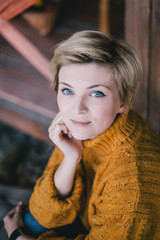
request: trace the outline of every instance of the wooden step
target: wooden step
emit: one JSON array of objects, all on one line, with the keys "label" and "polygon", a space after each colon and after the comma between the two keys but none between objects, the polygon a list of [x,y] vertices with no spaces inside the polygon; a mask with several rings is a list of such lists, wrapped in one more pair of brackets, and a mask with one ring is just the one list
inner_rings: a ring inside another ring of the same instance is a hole
[{"label": "wooden step", "polygon": [[[48,136],[48,126],[58,111],[56,99],[56,94],[52,92],[48,78],[48,68],[46,76],[43,75],[37,70],[16,50],[11,45],[12,43],[6,42],[12,40],[11,36],[5,35],[6,39],[0,36],[0,51],[1,49],[0,58],[0,120],[13,126],[26,133],[41,139],[49,141]],[[67,4],[63,2],[61,12],[61,18],[58,24],[49,36],[44,37],[40,36],[38,32],[20,15],[9,21],[13,28],[13,33],[15,33],[14,28],[20,33],[38,49],[49,63],[53,55],[53,51],[56,44],[70,36],[73,32],[85,29],[96,29],[97,25],[97,17],[95,14],[97,11],[97,0],[92,1],[92,0],[80,2],[78,5],[70,0]],[[28,58],[32,59],[32,51],[25,51]],[[88,16],[88,10],[92,8],[92,14]],[[5,27],[11,27],[8,23]],[[18,43],[16,47],[18,50]],[[40,68],[41,65],[37,66]],[[5,34],[5,29],[3,33]]]}]

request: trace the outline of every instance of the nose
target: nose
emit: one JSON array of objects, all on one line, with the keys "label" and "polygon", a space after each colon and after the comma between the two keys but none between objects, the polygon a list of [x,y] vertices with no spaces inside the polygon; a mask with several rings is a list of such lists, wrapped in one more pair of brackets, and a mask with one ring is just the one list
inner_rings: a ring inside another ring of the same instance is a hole
[{"label": "nose", "polygon": [[74,104],[75,112],[79,114],[83,114],[87,113],[88,110],[87,105],[86,99],[82,97],[83,98],[76,97],[78,98],[74,99],[75,100]]}]

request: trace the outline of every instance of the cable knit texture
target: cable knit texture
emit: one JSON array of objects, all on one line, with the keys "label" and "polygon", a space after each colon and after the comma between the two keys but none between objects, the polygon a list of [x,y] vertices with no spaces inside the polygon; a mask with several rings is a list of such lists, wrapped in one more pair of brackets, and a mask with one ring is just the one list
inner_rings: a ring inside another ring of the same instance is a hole
[{"label": "cable knit texture", "polygon": [[[90,140],[84,141],[83,159],[78,166],[75,178],[72,194],[64,200],[59,198],[53,183],[53,175],[63,158],[63,154],[57,147],[54,151],[42,176],[37,182],[30,200],[30,208],[31,212],[40,224],[48,228],[53,228],[67,224],[72,223],[77,215],[81,217],[82,222],[89,231],[87,235],[82,234],[77,236],[75,240],[98,240],[102,239],[111,240],[160,240],[160,137],[147,125],[143,119],[130,109],[129,113],[123,114],[118,117],[111,127],[94,139]],[[61,236],[57,236],[54,231],[50,231],[39,236],[39,240],[48,240],[55,239],[57,240],[68,239]]]}]

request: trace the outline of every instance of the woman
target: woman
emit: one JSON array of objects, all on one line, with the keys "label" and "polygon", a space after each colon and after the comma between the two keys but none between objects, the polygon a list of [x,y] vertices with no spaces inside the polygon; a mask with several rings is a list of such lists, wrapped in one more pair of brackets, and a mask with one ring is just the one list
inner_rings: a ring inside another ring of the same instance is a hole
[{"label": "woman", "polygon": [[[32,217],[40,229],[36,236],[39,240],[46,239],[84,239],[88,240],[99,239],[113,239],[121,240],[130,239],[139,240],[160,239],[160,217],[159,188],[160,180],[159,176],[160,170],[160,138],[136,113],[129,108],[130,103],[133,98],[142,74],[141,62],[135,50],[125,42],[108,38],[102,33],[95,31],[83,31],[74,34],[56,48],[54,56],[51,62],[51,69],[53,85],[57,93],[59,112],[49,128],[49,135],[56,147],[50,159],[42,176],[37,182],[29,203],[29,220],[24,220],[27,227],[34,232],[35,226],[30,220]],[[86,230],[78,232],[73,236],[69,233],[63,235],[63,231],[57,231],[60,227],[71,224],[71,234],[74,229],[73,224],[78,216]],[[14,229],[20,226],[12,226],[15,210],[13,216],[7,215],[4,220],[9,237],[11,233],[10,226]],[[22,234],[18,239],[31,239],[26,235]]]}]

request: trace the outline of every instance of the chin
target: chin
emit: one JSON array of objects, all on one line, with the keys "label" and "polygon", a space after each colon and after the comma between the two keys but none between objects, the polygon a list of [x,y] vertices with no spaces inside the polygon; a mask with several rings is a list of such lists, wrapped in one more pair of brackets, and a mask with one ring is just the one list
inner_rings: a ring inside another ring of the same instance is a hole
[{"label": "chin", "polygon": [[88,140],[89,138],[85,136],[81,136],[73,135],[73,136],[76,140],[85,141],[83,140]]},{"label": "chin", "polygon": [[81,141],[93,139],[96,137],[90,134],[85,133],[87,132],[84,133],[78,132],[75,133],[72,133],[72,136],[77,140],[81,140]]}]

